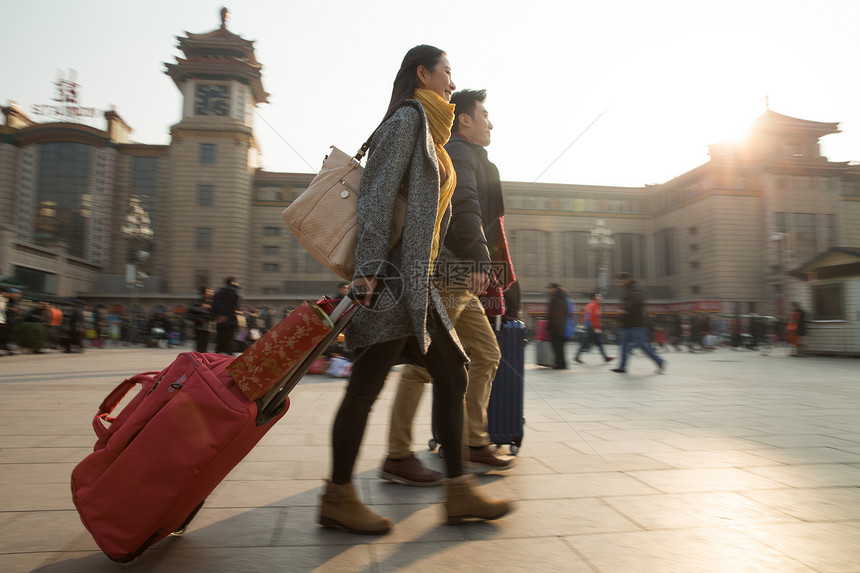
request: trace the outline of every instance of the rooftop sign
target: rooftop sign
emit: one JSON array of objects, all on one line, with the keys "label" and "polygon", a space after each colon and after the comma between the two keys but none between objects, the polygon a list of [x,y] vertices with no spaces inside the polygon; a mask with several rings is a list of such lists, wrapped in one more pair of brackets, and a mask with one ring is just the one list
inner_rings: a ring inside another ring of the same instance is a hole
[{"label": "rooftop sign", "polygon": [[69,70],[66,78],[60,75],[54,84],[56,88],[56,96],[52,99],[57,104],[37,105],[32,105],[31,112],[37,115],[50,116],[73,120],[81,118],[94,118],[97,114],[96,108],[84,107],[78,105],[79,84],[75,81],[77,73],[73,70]]}]

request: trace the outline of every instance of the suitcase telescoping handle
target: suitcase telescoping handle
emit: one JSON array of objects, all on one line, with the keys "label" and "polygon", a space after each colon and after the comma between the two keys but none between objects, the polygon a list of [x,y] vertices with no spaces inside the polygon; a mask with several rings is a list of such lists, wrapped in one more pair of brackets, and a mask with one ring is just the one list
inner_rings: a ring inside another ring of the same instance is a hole
[{"label": "suitcase telescoping handle", "polygon": [[112,423],[117,418],[110,415],[123,398],[133,389],[135,385],[140,384],[145,387],[150,386],[155,382],[154,376],[160,373],[159,371],[151,371],[138,374],[120,383],[103,401],[93,421],[94,430],[100,442],[105,441],[109,436],[109,429],[103,422]]},{"label": "suitcase telescoping handle", "polygon": [[263,425],[276,416],[289,393],[307,372],[319,356],[342,330],[361,305],[355,301],[364,297],[366,292],[363,288],[352,288],[347,295],[338,304],[329,316],[334,326],[331,332],[319,342],[306,358],[291,370],[281,382],[277,384],[265,395],[257,400],[258,408],[257,425]]}]

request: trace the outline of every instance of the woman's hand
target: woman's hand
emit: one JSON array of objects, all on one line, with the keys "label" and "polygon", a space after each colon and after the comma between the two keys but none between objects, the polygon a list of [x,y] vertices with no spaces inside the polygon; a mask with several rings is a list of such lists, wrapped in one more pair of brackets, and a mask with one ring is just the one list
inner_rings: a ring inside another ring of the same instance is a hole
[{"label": "woman's hand", "polygon": [[376,277],[370,276],[365,277],[359,277],[354,279],[350,284],[350,288],[362,290],[366,293],[362,298],[358,298],[355,300],[364,306],[369,307],[374,293],[377,282]]}]

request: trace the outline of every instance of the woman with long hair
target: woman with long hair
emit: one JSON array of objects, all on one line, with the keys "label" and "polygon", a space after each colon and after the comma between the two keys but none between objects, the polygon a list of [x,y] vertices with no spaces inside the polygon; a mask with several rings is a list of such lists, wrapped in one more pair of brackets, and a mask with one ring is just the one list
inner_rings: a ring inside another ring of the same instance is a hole
[{"label": "woman with long hair", "polygon": [[[451,160],[443,146],[450,137],[454,108],[449,102],[455,87],[446,53],[437,48],[421,44],[408,51],[394,82],[391,100],[383,120],[371,138],[369,155],[359,188],[358,213],[358,242],[355,256],[356,270],[352,286],[367,293],[360,301],[364,307],[355,315],[345,331],[347,346],[355,351],[354,367],[332,429],[332,474],[321,500],[319,524],[360,534],[385,534],[394,522],[371,511],[357,497],[351,478],[370,411],[392,366],[406,361],[425,367],[433,377],[433,421],[449,455],[445,457],[447,475],[445,505],[447,524],[457,524],[470,519],[488,520],[501,517],[510,510],[509,502],[486,500],[475,491],[474,478],[462,473],[463,401],[467,382],[466,357],[430,277],[451,217],[451,200],[457,179]],[[397,193],[406,196],[406,217],[402,237],[392,249],[390,244]]]}]

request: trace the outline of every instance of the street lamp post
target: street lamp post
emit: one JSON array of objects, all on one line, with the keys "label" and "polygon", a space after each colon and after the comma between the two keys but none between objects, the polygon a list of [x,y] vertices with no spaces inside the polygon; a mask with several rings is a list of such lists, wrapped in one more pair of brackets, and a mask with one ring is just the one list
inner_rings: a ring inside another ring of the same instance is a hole
[{"label": "street lamp post", "polygon": [[608,290],[607,286],[608,260],[610,254],[614,248],[615,243],[611,229],[607,228],[603,219],[597,219],[595,228],[591,229],[588,243],[589,249],[595,253],[598,261],[598,284],[600,293],[605,296]]},{"label": "street lamp post", "polygon": [[781,232],[775,232],[770,237],[771,241],[778,242],[779,255],[780,289],[780,295],[775,306],[775,313],[780,316],[784,315],[787,310],[787,272],[786,266],[788,258],[787,254],[788,244],[788,237],[787,233]]},{"label": "street lamp post", "polygon": [[143,249],[153,237],[150,218],[140,203],[140,198],[133,194],[130,199],[129,209],[122,227],[121,232],[128,241],[128,252],[126,270],[126,283],[130,290],[129,309],[130,331],[132,341],[137,338],[137,322],[134,318],[133,312],[137,299],[137,289],[143,287],[139,279],[145,276],[139,271],[139,267],[149,258],[150,253]]}]

